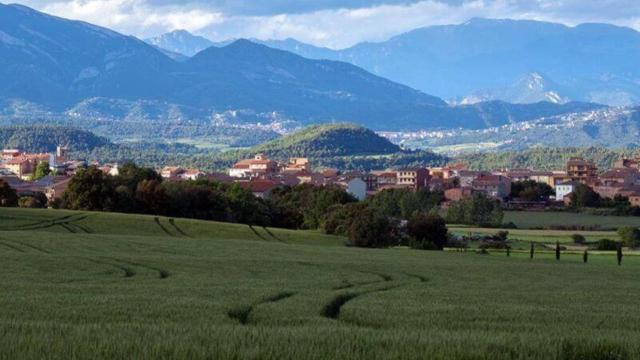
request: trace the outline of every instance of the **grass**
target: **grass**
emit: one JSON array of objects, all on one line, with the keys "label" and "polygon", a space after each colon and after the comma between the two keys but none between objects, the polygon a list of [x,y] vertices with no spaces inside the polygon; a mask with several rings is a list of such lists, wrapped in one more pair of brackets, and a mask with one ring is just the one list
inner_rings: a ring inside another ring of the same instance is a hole
[{"label": "grass", "polygon": [[487,256],[468,253],[415,251],[407,249],[372,250],[343,247],[343,239],[315,233],[253,228],[260,236],[246,226],[176,219],[172,221],[182,232],[175,230],[168,219],[143,216],[43,210],[0,209],[0,359],[140,358],[267,359],[630,359],[640,357],[640,315],[638,311],[640,257],[626,255],[620,267],[613,256],[593,254],[584,265],[579,254],[565,254],[558,263],[551,253],[540,253],[531,261],[526,253],[513,252],[510,258],[496,252]]},{"label": "grass", "polygon": [[640,227],[640,217],[622,216],[611,216],[593,215],[581,213],[563,212],[542,212],[520,211],[506,211],[503,223],[513,222],[519,228],[527,229],[536,228],[544,228],[552,226],[591,226],[595,225],[600,227],[601,230],[613,230],[623,226],[629,226]]},{"label": "grass", "polygon": [[[596,241],[605,238],[613,240],[620,240],[616,231],[590,231],[568,230],[540,230],[518,229],[504,229],[509,232],[508,240],[517,241],[544,243],[554,243],[558,241],[562,243],[573,243],[572,234],[580,234],[584,236],[587,241]],[[458,225],[451,225],[449,228],[451,232],[457,235],[493,235],[502,229],[488,228],[481,228]]]}]

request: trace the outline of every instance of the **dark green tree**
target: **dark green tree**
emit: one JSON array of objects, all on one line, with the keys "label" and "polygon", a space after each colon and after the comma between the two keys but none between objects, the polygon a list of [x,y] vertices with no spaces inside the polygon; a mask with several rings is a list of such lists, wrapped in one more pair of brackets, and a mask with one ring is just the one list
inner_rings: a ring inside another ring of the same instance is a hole
[{"label": "dark green tree", "polygon": [[581,184],[579,184],[570,195],[571,203],[571,207],[575,209],[581,209],[587,207],[598,207],[601,201],[600,195],[594,191],[591,187]]},{"label": "dark green tree", "polygon": [[444,219],[436,214],[419,214],[408,222],[407,229],[408,229],[408,233],[412,238],[410,244],[413,249],[425,249],[442,250],[447,242],[449,236],[447,227]]},{"label": "dark green tree", "polygon": [[110,211],[114,209],[114,203],[115,193],[112,178],[104,173],[95,166],[88,167],[90,168],[80,170],[69,182],[69,184],[61,199],[60,206],[66,209],[96,211]]},{"label": "dark green tree", "polygon": [[555,252],[556,260],[560,260],[561,251],[560,246],[559,240],[558,242],[557,240],[556,245]]},{"label": "dark green tree", "polygon": [[534,257],[535,246],[533,242],[531,242],[530,247],[530,259],[533,259]]},{"label": "dark green tree", "polygon": [[618,243],[617,250],[616,248],[617,261],[619,266],[621,265],[623,256],[622,249],[622,243]]},{"label": "dark green tree", "polygon": [[43,178],[51,173],[50,166],[49,162],[46,161],[42,161],[37,164],[34,172],[33,177],[34,180],[38,180]]},{"label": "dark green tree", "polygon": [[356,217],[351,225],[349,232],[349,243],[351,246],[375,248],[382,248],[392,246],[398,244],[397,230],[395,224],[386,217],[371,209],[367,209],[360,214],[360,216]]},{"label": "dark green tree", "polygon": [[585,249],[583,255],[583,262],[586,263],[588,262],[588,251],[589,250]]},{"label": "dark green tree", "polygon": [[630,248],[634,248],[640,244],[640,229],[633,227],[620,227],[617,231],[623,243]]},{"label": "dark green tree", "polygon": [[12,188],[7,182],[0,178],[0,206],[5,207],[14,207],[18,205],[18,197],[15,189]]}]

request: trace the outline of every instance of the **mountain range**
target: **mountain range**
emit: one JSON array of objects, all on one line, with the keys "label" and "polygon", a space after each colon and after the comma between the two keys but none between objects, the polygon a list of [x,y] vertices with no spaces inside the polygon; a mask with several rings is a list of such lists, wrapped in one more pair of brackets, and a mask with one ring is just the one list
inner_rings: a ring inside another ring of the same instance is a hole
[{"label": "mountain range", "polygon": [[[522,103],[548,99],[555,101],[555,96],[547,97],[536,94],[537,89],[520,88],[517,94],[504,89],[515,87],[524,78],[536,73],[563,90],[561,97],[566,100],[593,102],[615,106],[640,104],[640,69],[636,64],[640,63],[640,33],[632,29],[605,24],[583,24],[573,27],[553,23],[525,20],[483,19],[476,18],[462,24],[425,27],[401,34],[383,42],[358,44],[352,47],[339,50],[317,47],[291,39],[263,41],[265,45],[295,53],[307,58],[345,61],[361,67],[375,74],[446,99],[474,98],[483,93],[482,99]],[[207,46],[219,46],[211,41]]]},{"label": "mountain range", "polygon": [[141,40],[90,24],[51,16],[20,5],[0,5],[0,89],[0,104],[10,104],[0,110],[0,114],[9,119],[31,115],[37,119],[74,119],[76,126],[80,120],[101,120],[146,119],[150,122],[196,122],[221,126],[230,121],[242,123],[285,122],[300,126],[317,123],[350,121],[378,130],[398,130],[432,128],[465,128],[474,129],[600,108],[597,104],[581,103],[553,104],[549,102],[521,105],[495,101],[463,106],[450,106],[442,99],[373,74],[349,63],[331,60],[315,60],[246,40],[238,40],[222,47],[210,47],[186,59],[178,59]]}]

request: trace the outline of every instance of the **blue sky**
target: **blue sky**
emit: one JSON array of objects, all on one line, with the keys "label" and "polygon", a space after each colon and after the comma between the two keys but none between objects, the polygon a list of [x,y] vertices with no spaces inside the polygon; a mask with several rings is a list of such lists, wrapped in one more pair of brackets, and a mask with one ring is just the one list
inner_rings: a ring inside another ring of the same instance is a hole
[{"label": "blue sky", "polygon": [[640,0],[16,0],[16,2],[59,16],[87,21],[142,38],[153,36],[172,30],[183,29],[205,36],[213,40],[222,40],[241,37],[267,39],[282,39],[290,37],[316,45],[337,48],[346,47],[362,41],[380,41],[403,32],[423,26],[461,23],[473,17],[528,19],[557,22],[572,25],[587,22],[602,22],[631,27],[640,31]]}]

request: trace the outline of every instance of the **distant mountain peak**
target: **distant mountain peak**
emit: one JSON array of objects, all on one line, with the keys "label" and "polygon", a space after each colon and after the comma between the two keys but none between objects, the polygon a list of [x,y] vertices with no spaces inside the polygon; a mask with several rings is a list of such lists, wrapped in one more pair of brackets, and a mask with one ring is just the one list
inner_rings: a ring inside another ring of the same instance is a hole
[{"label": "distant mountain peak", "polygon": [[201,36],[195,35],[186,30],[178,29],[153,38],[147,39],[145,41],[150,44],[168,51],[190,57],[205,49],[215,45],[213,42]]}]

